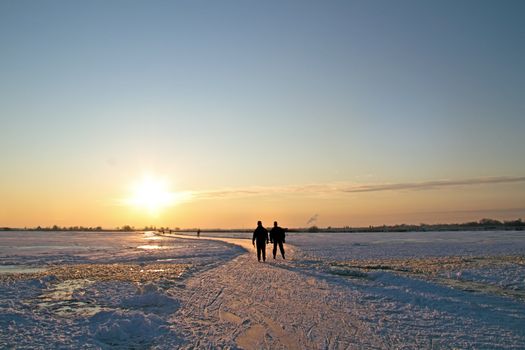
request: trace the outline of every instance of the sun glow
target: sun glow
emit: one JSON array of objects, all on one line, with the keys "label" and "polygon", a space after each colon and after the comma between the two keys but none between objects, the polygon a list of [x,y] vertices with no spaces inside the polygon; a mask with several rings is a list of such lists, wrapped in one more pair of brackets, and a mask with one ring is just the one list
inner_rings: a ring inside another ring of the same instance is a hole
[{"label": "sun glow", "polygon": [[169,189],[168,182],[165,180],[155,178],[147,176],[133,186],[132,194],[131,197],[126,200],[126,203],[134,207],[145,210],[151,215],[157,215],[164,209],[188,199],[191,195],[190,193],[180,192],[171,192]]}]

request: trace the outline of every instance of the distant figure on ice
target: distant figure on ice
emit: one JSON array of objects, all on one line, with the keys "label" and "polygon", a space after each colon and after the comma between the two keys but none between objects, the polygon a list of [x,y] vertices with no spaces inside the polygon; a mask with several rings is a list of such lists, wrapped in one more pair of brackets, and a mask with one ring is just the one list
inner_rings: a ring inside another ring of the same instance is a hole
[{"label": "distant figure on ice", "polygon": [[274,221],[274,227],[271,229],[270,234],[270,242],[273,242],[274,246],[273,247],[273,257],[275,260],[277,251],[277,246],[279,246],[280,251],[283,258],[284,260],[285,258],[285,253],[283,245],[285,242],[285,230],[287,230],[280,227],[279,228],[277,221]]},{"label": "distant figure on ice", "polygon": [[252,244],[255,245],[255,240],[257,243],[257,257],[259,262],[261,259],[261,252],[263,261],[264,262],[266,258],[266,245],[268,242],[268,231],[262,226],[262,222],[258,220],[257,224],[257,228],[254,231],[252,239]]}]

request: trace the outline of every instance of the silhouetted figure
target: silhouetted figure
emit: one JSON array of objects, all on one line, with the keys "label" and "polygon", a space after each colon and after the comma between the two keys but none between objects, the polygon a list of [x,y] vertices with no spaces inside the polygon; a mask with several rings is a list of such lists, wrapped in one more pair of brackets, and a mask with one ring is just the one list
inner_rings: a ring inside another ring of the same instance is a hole
[{"label": "silhouetted figure", "polygon": [[201,232],[199,228],[197,231],[197,237],[200,237],[200,234]]},{"label": "silhouetted figure", "polygon": [[273,250],[273,257],[275,260],[277,251],[277,246],[279,246],[280,251],[283,258],[284,260],[285,258],[285,253],[283,245],[285,242],[285,230],[287,230],[280,227],[279,228],[277,221],[274,222],[274,227],[271,229],[270,234],[270,241],[274,243]]},{"label": "silhouetted figure", "polygon": [[257,257],[259,262],[261,259],[261,252],[263,261],[264,262],[266,258],[266,245],[268,242],[268,231],[262,226],[262,222],[258,220],[257,224],[257,228],[254,231],[252,239],[252,244],[255,245],[255,240],[257,243]]}]

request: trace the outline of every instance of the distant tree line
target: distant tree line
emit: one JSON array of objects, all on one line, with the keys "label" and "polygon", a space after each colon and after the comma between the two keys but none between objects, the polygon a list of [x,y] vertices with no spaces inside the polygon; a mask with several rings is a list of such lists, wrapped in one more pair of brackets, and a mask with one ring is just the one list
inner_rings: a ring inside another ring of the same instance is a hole
[{"label": "distant tree line", "polygon": [[[386,225],[362,227],[352,227],[348,226],[340,227],[333,227],[329,226],[325,228],[314,226],[304,228],[295,228],[287,230],[290,232],[307,232],[311,233],[324,232],[414,232],[437,231],[476,231],[499,230],[525,230],[525,223],[520,219],[508,221],[501,221],[493,219],[485,218],[477,221],[463,223],[441,224],[426,224],[422,223],[418,225],[410,224]],[[31,228],[20,228],[0,227],[0,231],[18,230],[35,231],[77,231],[112,232],[119,231],[123,232],[140,231],[181,232],[195,232],[199,230],[204,233],[207,232],[252,232],[253,228],[245,229],[202,229],[192,228],[182,229],[178,227],[172,228],[166,227],[146,226],[142,228],[136,228],[135,226],[125,225],[111,229],[105,229],[100,226],[92,227],[77,226],[61,227],[57,225],[43,227],[39,226]]]},{"label": "distant tree line", "polygon": [[333,227],[329,226],[325,228],[320,228],[316,226],[312,226],[307,228],[291,229],[290,232],[309,232],[313,233],[318,232],[415,232],[438,231],[478,231],[501,230],[525,230],[525,224],[520,217],[520,219],[508,221],[501,221],[493,219],[485,218],[479,221],[475,221],[463,223],[441,224],[428,224],[422,223],[418,225],[410,224],[386,225],[362,227],[352,227],[348,226],[342,227]]},{"label": "distant tree line", "polygon": [[13,230],[30,231],[68,231],[91,232],[111,232],[120,231],[124,232],[139,231],[155,231],[158,229],[154,226],[146,226],[142,228],[136,228],[135,226],[125,225],[117,227],[113,229],[103,228],[100,226],[93,227],[77,226],[62,226],[54,225],[52,226],[39,226],[27,228],[27,227],[22,228],[0,227],[0,231],[9,231]]},{"label": "distant tree line", "polygon": [[48,226],[42,227],[42,226],[18,228],[4,227],[0,228],[0,230],[13,230],[34,231],[104,231],[104,229],[100,226],[93,227],[75,226],[71,226],[67,227],[65,226],[61,227],[57,225],[52,225],[54,226]]}]

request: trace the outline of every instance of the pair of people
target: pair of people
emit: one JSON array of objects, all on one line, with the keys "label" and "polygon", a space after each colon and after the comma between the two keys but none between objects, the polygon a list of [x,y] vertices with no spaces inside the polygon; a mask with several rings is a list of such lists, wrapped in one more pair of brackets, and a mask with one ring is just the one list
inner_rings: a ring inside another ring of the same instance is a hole
[{"label": "pair of people", "polygon": [[274,222],[274,227],[270,230],[270,235],[269,237],[267,229],[262,226],[262,222],[258,220],[257,227],[253,233],[252,242],[254,246],[256,241],[257,253],[257,257],[259,262],[262,256],[263,263],[266,259],[266,245],[270,242],[274,244],[273,251],[273,257],[275,260],[277,251],[277,247],[278,245],[283,259],[285,259],[285,253],[283,245],[285,242],[285,229],[279,227],[277,221]]}]

